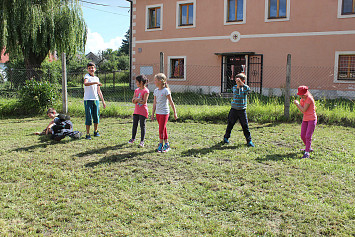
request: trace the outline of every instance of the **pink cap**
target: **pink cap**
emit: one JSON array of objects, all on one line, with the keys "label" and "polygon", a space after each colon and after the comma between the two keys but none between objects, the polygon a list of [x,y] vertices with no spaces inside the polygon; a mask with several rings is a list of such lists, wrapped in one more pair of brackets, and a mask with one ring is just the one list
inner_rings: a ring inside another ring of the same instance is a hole
[{"label": "pink cap", "polygon": [[307,94],[308,91],[308,87],[306,86],[300,86],[298,87],[298,91],[297,95],[301,95],[299,96]]}]

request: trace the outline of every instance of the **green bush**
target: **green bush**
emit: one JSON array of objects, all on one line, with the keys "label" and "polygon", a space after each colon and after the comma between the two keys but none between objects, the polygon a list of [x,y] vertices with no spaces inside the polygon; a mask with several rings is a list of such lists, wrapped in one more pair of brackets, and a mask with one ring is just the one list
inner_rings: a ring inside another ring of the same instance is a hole
[{"label": "green bush", "polygon": [[59,89],[57,84],[44,81],[27,80],[22,88],[20,92],[20,99],[19,101],[24,113],[42,112],[46,109],[55,105],[59,97]]}]

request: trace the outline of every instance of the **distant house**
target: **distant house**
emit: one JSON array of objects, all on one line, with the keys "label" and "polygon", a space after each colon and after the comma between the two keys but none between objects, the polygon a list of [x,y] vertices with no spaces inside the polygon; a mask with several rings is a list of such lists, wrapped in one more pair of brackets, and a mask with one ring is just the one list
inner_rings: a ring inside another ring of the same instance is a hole
[{"label": "distant house", "polygon": [[86,57],[87,59],[96,64],[98,64],[102,61],[100,57],[91,52],[87,54]]},{"label": "distant house", "polygon": [[7,53],[5,56],[5,50],[4,48],[1,52],[0,65],[0,70],[4,70],[5,68],[5,63],[9,61],[9,56]]},{"label": "distant house", "polygon": [[233,85],[230,80],[236,73],[243,72],[247,74],[247,82],[256,93],[281,95],[285,86],[287,54],[292,54],[291,87],[294,93],[299,85],[308,85],[314,94],[330,98],[339,97],[355,97],[355,0],[251,0],[144,0],[132,0],[132,63],[131,72],[132,78],[139,74],[146,74],[150,79],[163,68],[173,91],[201,91],[205,93],[229,93]]}]

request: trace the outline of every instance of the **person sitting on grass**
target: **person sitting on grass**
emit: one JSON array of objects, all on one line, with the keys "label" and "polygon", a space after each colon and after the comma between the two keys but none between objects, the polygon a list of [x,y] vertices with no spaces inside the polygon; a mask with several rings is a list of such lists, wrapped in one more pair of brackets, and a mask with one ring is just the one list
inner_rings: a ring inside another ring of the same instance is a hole
[{"label": "person sitting on grass", "polygon": [[58,115],[55,109],[51,108],[50,107],[47,111],[47,115],[51,120],[47,127],[41,132],[36,132],[35,135],[45,135],[52,134],[50,128],[51,130],[51,128],[54,124],[54,120]]}]

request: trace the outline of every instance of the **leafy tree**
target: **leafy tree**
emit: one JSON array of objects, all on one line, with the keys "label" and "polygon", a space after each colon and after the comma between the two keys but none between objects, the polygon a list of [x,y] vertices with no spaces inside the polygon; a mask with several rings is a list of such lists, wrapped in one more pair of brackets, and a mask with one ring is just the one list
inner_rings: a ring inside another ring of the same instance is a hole
[{"label": "leafy tree", "polygon": [[130,44],[129,46],[130,40],[129,41],[130,34],[130,30],[128,30],[125,35],[124,37],[125,37],[122,41],[122,43],[119,50],[120,54],[122,54],[129,55],[129,50]]},{"label": "leafy tree", "polygon": [[1,0],[0,5],[0,49],[5,48],[10,55],[22,55],[27,69],[39,68],[50,51],[52,52],[57,51],[58,53],[65,52],[68,54],[74,54],[78,51],[83,49],[86,43],[87,29],[83,16],[81,8],[77,0]]},{"label": "leafy tree", "polygon": [[107,71],[124,70],[128,68],[129,66],[129,56],[121,53],[121,52],[117,50],[113,51],[112,49],[108,49],[106,50],[101,52],[101,53],[103,60],[98,66],[98,68],[102,71]]}]

